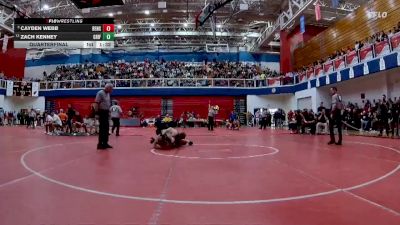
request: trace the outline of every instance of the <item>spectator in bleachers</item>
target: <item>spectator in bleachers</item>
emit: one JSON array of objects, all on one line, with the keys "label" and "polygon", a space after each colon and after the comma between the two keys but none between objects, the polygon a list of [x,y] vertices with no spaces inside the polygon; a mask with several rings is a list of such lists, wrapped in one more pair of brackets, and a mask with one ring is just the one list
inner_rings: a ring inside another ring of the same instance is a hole
[{"label": "spectator in bleachers", "polygon": [[346,49],[337,50],[331,55],[325,58],[311,64],[311,66],[305,66],[305,65],[300,69],[295,72],[295,73],[299,73],[305,71],[306,71],[311,67],[318,65],[320,63],[324,64],[323,63],[329,60],[333,60],[340,56],[342,56],[349,52],[353,50],[359,50],[365,46],[372,45],[379,42],[387,40],[392,37],[395,33],[400,32],[400,21],[397,25],[397,27],[393,27],[393,29],[388,31],[387,33],[383,30],[373,34],[371,36],[367,37],[366,36],[364,40],[361,40],[355,41],[354,49],[353,49],[349,47]]},{"label": "spectator in bleachers", "polygon": [[[202,65],[174,61],[168,62],[162,60],[152,62],[146,61],[142,63],[132,62],[111,62],[100,64],[87,63],[83,65],[70,65],[57,67],[55,71],[42,78],[48,81],[61,81],[60,85],[53,83],[53,88],[69,88],[73,86],[70,80],[90,80],[113,79],[171,78],[180,78],[186,80],[181,80],[180,86],[209,86],[211,83],[205,80],[209,78],[225,78],[238,79],[237,81],[232,81],[232,86],[244,87],[244,82],[239,79],[252,79],[258,77],[258,85],[266,86],[266,78],[280,77],[283,84],[293,83],[293,80],[289,77],[266,68],[262,68],[258,65],[247,64],[235,62],[215,62]],[[177,80],[152,80],[147,83],[147,86],[179,86]],[[100,87],[99,81],[92,81],[85,84],[90,88]],[[136,87],[145,86],[146,82],[136,80],[132,82],[132,86]],[[121,81],[117,81],[117,87],[129,87],[131,82]],[[217,82],[218,86],[227,86],[228,84],[224,79]],[[85,83],[74,82],[74,88],[82,87]],[[193,78],[197,78],[202,80],[193,80]]]}]

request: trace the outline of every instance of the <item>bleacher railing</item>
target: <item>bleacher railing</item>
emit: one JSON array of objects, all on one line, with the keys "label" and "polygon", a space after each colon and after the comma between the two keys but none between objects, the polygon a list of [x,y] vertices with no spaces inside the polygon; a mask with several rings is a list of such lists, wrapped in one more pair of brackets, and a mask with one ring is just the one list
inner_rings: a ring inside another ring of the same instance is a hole
[{"label": "bleacher railing", "polygon": [[276,78],[263,80],[249,79],[224,79],[216,78],[212,79],[200,78],[144,78],[142,79],[118,79],[96,80],[79,80],[57,81],[48,81],[40,82],[40,90],[70,89],[96,89],[104,87],[108,83],[112,83],[115,88],[151,88],[156,87],[167,88],[192,87],[190,88],[211,87],[216,88],[220,87],[241,88],[250,88],[280,86],[293,84],[293,79],[283,78]]}]

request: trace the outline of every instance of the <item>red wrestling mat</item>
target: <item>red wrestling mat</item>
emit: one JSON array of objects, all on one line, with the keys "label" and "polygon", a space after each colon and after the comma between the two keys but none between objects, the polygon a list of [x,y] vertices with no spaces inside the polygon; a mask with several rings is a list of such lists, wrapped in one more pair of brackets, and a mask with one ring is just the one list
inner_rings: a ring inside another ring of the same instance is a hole
[{"label": "red wrestling mat", "polygon": [[122,128],[120,137],[110,136],[110,143],[114,148],[108,151],[96,151],[97,137],[64,137],[43,135],[43,130],[28,130],[24,128],[1,128],[0,129],[0,225],[125,225],[166,224],[171,225],[208,224],[241,225],[245,224],[298,225],[328,224],[333,225],[400,225],[400,150],[398,140],[345,136],[343,146],[327,146],[329,136],[290,135],[287,131],[261,130],[254,128],[244,128],[238,131],[231,131],[221,128],[209,133],[205,128],[184,129],[194,144],[177,150],[165,151],[153,150],[148,140],[156,131],[150,128]]}]

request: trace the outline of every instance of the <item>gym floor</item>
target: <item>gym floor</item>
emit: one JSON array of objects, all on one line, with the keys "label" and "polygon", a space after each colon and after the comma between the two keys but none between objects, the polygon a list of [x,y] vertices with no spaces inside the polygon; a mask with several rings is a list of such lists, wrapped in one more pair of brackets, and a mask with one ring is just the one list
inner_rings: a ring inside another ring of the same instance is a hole
[{"label": "gym floor", "polygon": [[122,128],[120,137],[110,136],[110,144],[115,147],[108,151],[96,151],[97,136],[70,137],[45,135],[42,129],[28,129],[21,127],[0,127],[0,225],[145,225],[149,224],[178,225],[354,225],[400,225],[400,140],[366,137],[344,136],[344,146],[328,146],[329,136],[292,135],[286,130],[261,130],[254,128],[244,128],[238,131],[232,131],[220,128],[211,133],[202,128],[192,128],[184,130],[194,142],[194,146],[186,146],[176,150],[162,151],[152,149],[148,139],[156,132],[151,128]]}]

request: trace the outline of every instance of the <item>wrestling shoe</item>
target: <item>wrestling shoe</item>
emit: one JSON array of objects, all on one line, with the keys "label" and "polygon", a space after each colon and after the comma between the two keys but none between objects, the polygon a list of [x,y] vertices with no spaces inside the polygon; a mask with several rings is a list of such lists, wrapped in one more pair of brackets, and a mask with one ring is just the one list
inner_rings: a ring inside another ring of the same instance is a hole
[{"label": "wrestling shoe", "polygon": [[105,146],[101,145],[97,145],[97,149],[100,150],[106,150],[107,148]]}]

